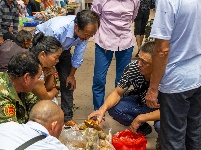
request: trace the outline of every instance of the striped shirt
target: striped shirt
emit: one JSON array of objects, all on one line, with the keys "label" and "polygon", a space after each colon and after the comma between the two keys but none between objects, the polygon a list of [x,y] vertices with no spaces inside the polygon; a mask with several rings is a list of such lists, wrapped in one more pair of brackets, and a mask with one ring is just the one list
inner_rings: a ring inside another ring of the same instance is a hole
[{"label": "striped shirt", "polygon": [[10,6],[8,4],[6,0],[0,0],[0,17],[1,15],[0,20],[0,37],[1,37],[6,33],[9,31],[9,27],[13,24],[13,31],[12,31],[15,35],[18,31],[19,17],[18,5],[16,0],[13,0],[13,1]]},{"label": "striped shirt", "polygon": [[145,103],[145,98],[149,85],[149,81],[146,81],[144,77],[140,72],[139,70],[138,61],[134,61],[127,65],[127,66],[124,71],[120,80],[118,84],[119,87],[123,89],[127,89],[131,86],[133,86],[134,89],[133,90],[134,95],[138,95],[143,103],[144,101]]}]

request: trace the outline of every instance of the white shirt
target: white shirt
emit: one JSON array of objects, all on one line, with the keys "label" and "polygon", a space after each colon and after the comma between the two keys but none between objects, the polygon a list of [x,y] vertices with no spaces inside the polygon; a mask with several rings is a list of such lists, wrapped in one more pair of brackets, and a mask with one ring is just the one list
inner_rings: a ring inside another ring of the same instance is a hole
[{"label": "white shirt", "polygon": [[46,128],[41,125],[41,124],[31,121],[30,121],[25,124],[20,124],[16,122],[9,122],[0,124],[0,150],[13,150],[15,149],[27,141],[37,136],[41,135],[45,135],[47,137],[37,142],[26,148],[26,150],[68,150],[68,148],[64,145],[56,138],[50,135]]},{"label": "white shirt", "polygon": [[170,50],[168,59],[168,63],[159,87],[159,90],[164,93],[177,93],[186,91],[197,88],[201,86],[201,41],[200,43],[201,37],[201,0],[158,0],[157,3],[157,7],[155,16],[154,21],[151,32],[150,37],[166,40],[170,40]]}]

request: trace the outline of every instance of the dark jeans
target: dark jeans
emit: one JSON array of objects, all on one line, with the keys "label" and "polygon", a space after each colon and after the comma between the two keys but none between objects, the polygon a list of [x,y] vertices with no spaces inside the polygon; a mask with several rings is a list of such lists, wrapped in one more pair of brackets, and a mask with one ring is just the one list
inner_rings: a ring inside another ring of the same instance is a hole
[{"label": "dark jeans", "polygon": [[66,79],[69,74],[70,74],[71,66],[72,68],[71,61],[71,56],[70,50],[64,50],[61,55],[59,59],[59,63],[56,66],[56,68],[58,72],[60,82],[61,100],[61,107],[64,113],[64,120],[65,122],[71,120],[73,116],[73,91],[68,89],[70,88],[70,86],[69,84],[66,88]]},{"label": "dark jeans", "polygon": [[145,35],[145,31],[146,25],[148,21],[150,13],[150,10],[145,10],[143,11],[139,10],[137,15],[134,21],[135,22],[134,35]]},{"label": "dark jeans", "polygon": [[[148,113],[153,111],[157,109],[155,109],[149,108],[145,103],[141,103],[139,104],[138,100],[138,96],[133,95],[131,96],[125,97],[121,98],[121,99],[118,104],[113,107],[112,108],[108,110],[109,115],[111,116],[117,121],[122,124],[126,126],[130,126],[130,125],[133,121],[138,115]],[[158,131],[160,129],[156,129],[159,126],[155,126],[155,129]]]},{"label": "dark jeans", "polygon": [[160,104],[160,116],[161,120],[160,137],[160,141],[162,150],[201,150],[201,87],[199,87],[199,88],[184,92],[180,93],[170,93],[172,94],[163,93],[159,92],[159,97],[158,97]]}]

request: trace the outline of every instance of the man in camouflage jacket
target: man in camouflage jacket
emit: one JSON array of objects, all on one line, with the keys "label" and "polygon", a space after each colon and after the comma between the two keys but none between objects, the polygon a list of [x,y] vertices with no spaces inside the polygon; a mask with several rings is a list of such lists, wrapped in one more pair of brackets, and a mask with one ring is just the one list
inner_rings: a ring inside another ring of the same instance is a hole
[{"label": "man in camouflage jacket", "polygon": [[6,72],[0,72],[0,123],[11,121],[16,121],[20,123],[24,123],[27,121],[28,117],[28,112],[29,108],[27,106],[26,100],[23,95],[24,95],[23,92],[29,92],[35,87],[42,72],[42,68],[37,58],[34,57],[31,53],[27,52],[22,52],[12,57],[8,65],[8,71]]}]

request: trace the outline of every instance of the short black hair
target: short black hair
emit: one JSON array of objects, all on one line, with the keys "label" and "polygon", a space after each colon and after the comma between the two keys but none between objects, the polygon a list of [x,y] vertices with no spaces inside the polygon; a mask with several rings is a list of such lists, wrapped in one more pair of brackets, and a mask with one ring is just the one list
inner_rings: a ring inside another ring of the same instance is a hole
[{"label": "short black hair", "polygon": [[100,20],[99,16],[95,11],[89,10],[85,9],[87,10],[83,10],[77,13],[76,16],[75,20],[73,21],[79,26],[77,27],[81,30],[85,30],[83,29],[90,23],[94,24],[94,26],[97,22],[98,24],[98,28],[100,25]]},{"label": "short black hair", "polygon": [[38,57],[39,53],[43,51],[47,54],[53,53],[58,51],[62,46],[60,42],[54,37],[50,36],[45,36],[42,32],[38,32],[40,33],[35,34],[32,41],[32,46],[29,50],[37,57]]},{"label": "short black hair", "polygon": [[31,40],[32,39],[32,35],[31,32],[27,31],[22,29],[22,30],[19,31],[16,36],[16,40],[20,43],[25,42],[23,41]]},{"label": "short black hair", "polygon": [[35,57],[32,53],[28,52],[23,52],[19,53],[13,56],[10,60],[8,64],[8,69],[7,73],[14,78],[18,78],[22,76],[28,72],[31,77],[35,77],[38,74],[40,62],[39,62],[38,58]]},{"label": "short black hair", "polygon": [[152,55],[154,50],[155,45],[155,41],[150,41],[145,43],[140,47],[140,51],[145,52],[143,53],[148,53]]}]

